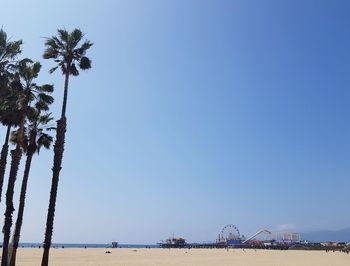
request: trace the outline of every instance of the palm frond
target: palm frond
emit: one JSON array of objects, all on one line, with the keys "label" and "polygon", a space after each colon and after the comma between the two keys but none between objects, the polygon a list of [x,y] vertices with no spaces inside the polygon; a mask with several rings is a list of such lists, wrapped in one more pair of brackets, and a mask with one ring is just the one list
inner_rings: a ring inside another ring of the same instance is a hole
[{"label": "palm frond", "polygon": [[41,133],[37,141],[37,152],[39,155],[41,148],[42,147],[43,147],[47,149],[49,149],[53,140],[52,136],[49,135],[45,133]]},{"label": "palm frond", "polygon": [[47,47],[44,52],[43,57],[45,59],[57,58],[59,55],[59,50],[55,48],[54,48],[51,46],[47,46]]},{"label": "palm frond", "polygon": [[74,63],[71,65],[70,72],[70,74],[74,76],[78,76],[79,74],[79,72]]},{"label": "palm frond", "polygon": [[45,46],[52,48],[54,50],[58,50],[60,47],[58,41],[57,43],[58,39],[54,37],[51,38],[47,38],[45,44]]},{"label": "palm frond", "polygon": [[39,73],[41,69],[41,64],[39,62],[35,62],[32,67],[31,69],[32,73],[32,75],[36,77]]},{"label": "palm frond", "polygon": [[[56,71],[59,66],[58,66],[51,68],[49,71],[50,75],[51,74],[55,71]],[[47,58],[46,57],[46,59],[47,59]]]},{"label": "palm frond", "polygon": [[82,46],[74,50],[74,52],[73,52],[76,58],[79,59],[84,56],[85,56],[87,50],[94,44],[87,40],[85,40],[85,42],[81,45]]},{"label": "palm frond", "polygon": [[86,70],[91,68],[91,60],[87,57],[83,56],[85,57],[82,57],[79,63],[79,67],[83,70]]},{"label": "palm frond", "polygon": [[41,91],[51,93],[54,91],[54,86],[49,84],[46,84],[41,86]]},{"label": "palm frond", "polygon": [[4,70],[9,63],[16,58],[17,55],[21,53],[21,48],[22,42],[21,40],[15,41],[9,41],[9,40],[5,31],[1,28],[0,31],[0,69]]},{"label": "palm frond", "polygon": [[53,36],[52,39],[55,43],[57,45],[54,47],[57,47],[57,49],[63,49],[65,47],[63,42],[58,38],[55,36]]},{"label": "palm frond", "polygon": [[47,111],[49,110],[49,107],[47,103],[43,101],[40,101],[40,100],[35,103],[35,108],[40,110]]},{"label": "palm frond", "polygon": [[69,41],[69,34],[67,30],[63,29],[58,29],[58,34],[60,39],[65,42],[68,43]]},{"label": "palm frond", "polygon": [[41,115],[38,119],[38,123],[41,124],[46,125],[52,121],[53,120],[52,113],[48,113]]},{"label": "palm frond", "polygon": [[69,35],[69,45],[72,50],[76,47],[76,46],[81,40],[83,36],[83,34],[80,29],[74,29]]},{"label": "palm frond", "polygon": [[39,93],[38,96],[39,101],[42,101],[49,105],[53,103],[54,102],[54,98],[51,96],[45,93]]}]

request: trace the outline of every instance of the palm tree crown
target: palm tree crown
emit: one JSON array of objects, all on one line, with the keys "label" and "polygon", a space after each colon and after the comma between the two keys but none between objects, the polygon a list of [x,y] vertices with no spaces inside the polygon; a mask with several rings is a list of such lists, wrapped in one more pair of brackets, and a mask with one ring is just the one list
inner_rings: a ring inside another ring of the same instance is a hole
[{"label": "palm tree crown", "polygon": [[7,37],[7,36],[6,32],[2,29],[0,29],[0,81],[3,81],[4,75],[8,73],[7,72],[13,65],[13,61],[17,56],[17,55],[21,53],[21,48],[22,42],[21,40],[15,41],[10,41]]},{"label": "palm tree crown", "polygon": [[0,96],[2,99],[6,93],[7,95],[7,86],[12,75],[11,69],[12,70],[13,70],[15,57],[16,58],[21,52],[21,48],[22,42],[21,40],[15,41],[11,41],[7,38],[7,34],[1,27],[0,32]]},{"label": "palm tree crown", "polygon": [[11,88],[10,84],[14,77],[14,73],[15,67],[14,61],[17,55],[21,53],[21,46],[22,42],[21,40],[15,41],[10,41],[7,37],[6,32],[2,29],[0,29],[0,122],[4,125],[9,126],[7,125],[15,124],[16,118],[15,112],[16,108],[16,99],[18,95],[18,91],[13,88]]},{"label": "palm tree crown", "polygon": [[6,69],[7,65],[12,62],[13,59],[20,53],[21,53],[21,49],[20,47],[22,43],[22,41],[21,40],[15,41],[11,41],[7,38],[7,34],[1,27],[0,32],[0,70]]},{"label": "palm tree crown", "polygon": [[47,39],[45,43],[46,49],[43,55],[44,59],[53,59],[58,65],[49,70],[52,74],[57,68],[61,68],[63,74],[67,74],[75,76],[79,75],[78,67],[83,70],[91,69],[91,60],[85,56],[88,49],[94,44],[87,40],[86,40],[78,47],[84,36],[82,32],[78,28],[69,33],[66,29],[58,29],[58,36],[53,36]]},{"label": "palm tree crown", "polygon": [[21,118],[21,115],[19,111],[18,107],[19,101],[18,103],[19,95],[23,92],[17,87],[19,86],[12,86],[15,85],[11,82],[3,91],[3,93],[1,97],[0,98],[0,123],[4,125],[5,126],[17,126]]},{"label": "palm tree crown", "polygon": [[64,92],[62,108],[61,117],[62,118],[66,116],[66,111],[68,92],[68,84],[70,75],[77,76],[79,75],[79,69],[86,70],[91,68],[91,61],[86,55],[86,51],[94,44],[87,40],[85,40],[80,46],[79,44],[82,40],[84,36],[82,32],[78,29],[74,29],[71,33],[64,29],[58,29],[58,36],[53,36],[47,39],[45,43],[46,49],[44,52],[43,57],[45,59],[53,59],[57,64],[55,67],[51,68],[49,72],[52,73],[59,68],[61,68],[62,72],[65,76]]},{"label": "palm tree crown", "polygon": [[[55,129],[50,123],[53,119],[50,113],[43,113],[43,110],[34,107],[30,109],[30,111],[27,117],[27,123],[24,129],[24,134],[22,144],[23,151],[27,154],[32,154],[36,152],[39,154],[42,147],[49,149],[52,142],[54,138],[50,135],[50,131]],[[16,145],[18,141],[18,131],[13,131],[11,135],[11,142]]]},{"label": "palm tree crown", "polygon": [[42,65],[38,62],[34,62],[29,59],[23,59],[17,63],[17,67],[16,78],[14,82],[13,81],[13,86],[16,87],[22,91],[22,95],[18,98],[19,109],[22,109],[28,107],[28,104],[36,99],[38,107],[43,110],[48,110],[48,105],[53,104],[53,97],[49,95],[53,92],[53,85],[47,84],[43,85],[39,85],[34,81],[38,76]]}]

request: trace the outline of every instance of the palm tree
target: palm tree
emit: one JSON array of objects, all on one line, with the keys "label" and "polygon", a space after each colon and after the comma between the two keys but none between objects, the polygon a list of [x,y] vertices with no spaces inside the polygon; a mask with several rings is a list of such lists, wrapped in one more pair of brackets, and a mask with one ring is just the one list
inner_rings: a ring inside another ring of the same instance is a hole
[{"label": "palm tree", "polygon": [[60,68],[65,78],[63,100],[61,116],[57,122],[56,139],[54,146],[54,159],[52,171],[53,171],[51,188],[46,227],[44,245],[43,244],[44,251],[41,266],[48,266],[49,256],[49,250],[51,245],[54,219],[59,177],[64,149],[66,126],[66,113],[69,79],[70,75],[77,76],[79,75],[79,69],[86,70],[91,68],[91,62],[89,58],[85,56],[88,49],[93,45],[90,41],[86,40],[80,45],[84,36],[79,29],[74,29],[71,33],[64,29],[58,29],[58,35],[47,39],[45,43],[46,49],[43,55],[44,59],[52,59],[58,64],[49,71],[53,73],[56,69]]},{"label": "palm tree", "polygon": [[[21,187],[20,198],[16,223],[11,247],[12,247],[10,254],[10,261],[9,266],[15,266],[17,250],[18,247],[23,219],[27,186],[30,169],[33,156],[35,152],[39,153],[42,147],[49,149],[52,142],[53,138],[48,134],[50,130],[55,129],[48,125],[53,119],[50,113],[42,114],[42,109],[40,109],[42,105],[40,105],[40,108],[33,108],[28,116],[29,125],[25,129],[25,135],[23,143],[22,142],[24,152],[26,153],[26,160],[23,178]],[[11,139],[13,143],[17,143],[17,134],[13,134]]]},{"label": "palm tree", "polygon": [[13,61],[21,52],[20,45],[21,47],[22,42],[21,40],[15,41],[10,41],[7,37],[6,32],[2,29],[0,29],[0,121],[3,125],[7,127],[5,139],[0,155],[0,201],[1,203],[2,190],[7,159],[8,154],[9,142],[9,138],[11,127],[15,124],[13,111],[16,109],[13,106],[14,102],[10,102],[8,86],[11,76],[11,69],[13,65]]},{"label": "palm tree", "polygon": [[38,62],[34,62],[29,59],[23,59],[17,63],[15,79],[11,84],[11,87],[14,87],[21,91],[17,100],[20,117],[19,127],[17,131],[17,141],[15,149],[11,151],[12,158],[6,194],[6,202],[5,219],[3,229],[4,237],[2,255],[1,266],[8,266],[8,251],[12,222],[12,215],[14,210],[13,201],[14,188],[18,170],[22,154],[22,147],[24,139],[24,132],[25,120],[30,110],[30,103],[34,100],[41,104],[44,103],[48,105],[53,102],[53,98],[49,95],[53,90],[53,86],[48,84],[40,86],[34,82],[38,76],[42,65]]}]

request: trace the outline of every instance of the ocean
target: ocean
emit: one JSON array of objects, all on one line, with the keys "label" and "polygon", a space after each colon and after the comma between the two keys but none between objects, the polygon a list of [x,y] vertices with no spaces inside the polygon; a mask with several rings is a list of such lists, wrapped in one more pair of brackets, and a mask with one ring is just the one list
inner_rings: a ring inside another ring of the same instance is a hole
[{"label": "ocean", "polygon": [[[98,244],[78,243],[52,243],[51,247],[54,248],[105,248],[111,248],[113,244]],[[151,244],[119,244],[118,242],[118,247],[121,248],[159,248],[159,245]],[[40,248],[44,245],[41,243],[21,243],[20,242],[19,247],[28,248]]]}]

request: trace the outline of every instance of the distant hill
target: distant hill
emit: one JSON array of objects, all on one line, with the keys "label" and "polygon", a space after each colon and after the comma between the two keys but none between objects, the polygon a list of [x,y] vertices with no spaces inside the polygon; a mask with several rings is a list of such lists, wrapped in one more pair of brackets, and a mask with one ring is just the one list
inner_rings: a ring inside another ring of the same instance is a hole
[{"label": "distant hill", "polygon": [[338,230],[321,230],[303,233],[301,233],[301,239],[310,241],[321,242],[327,241],[344,242],[350,242],[350,228],[344,228],[346,229]]}]

